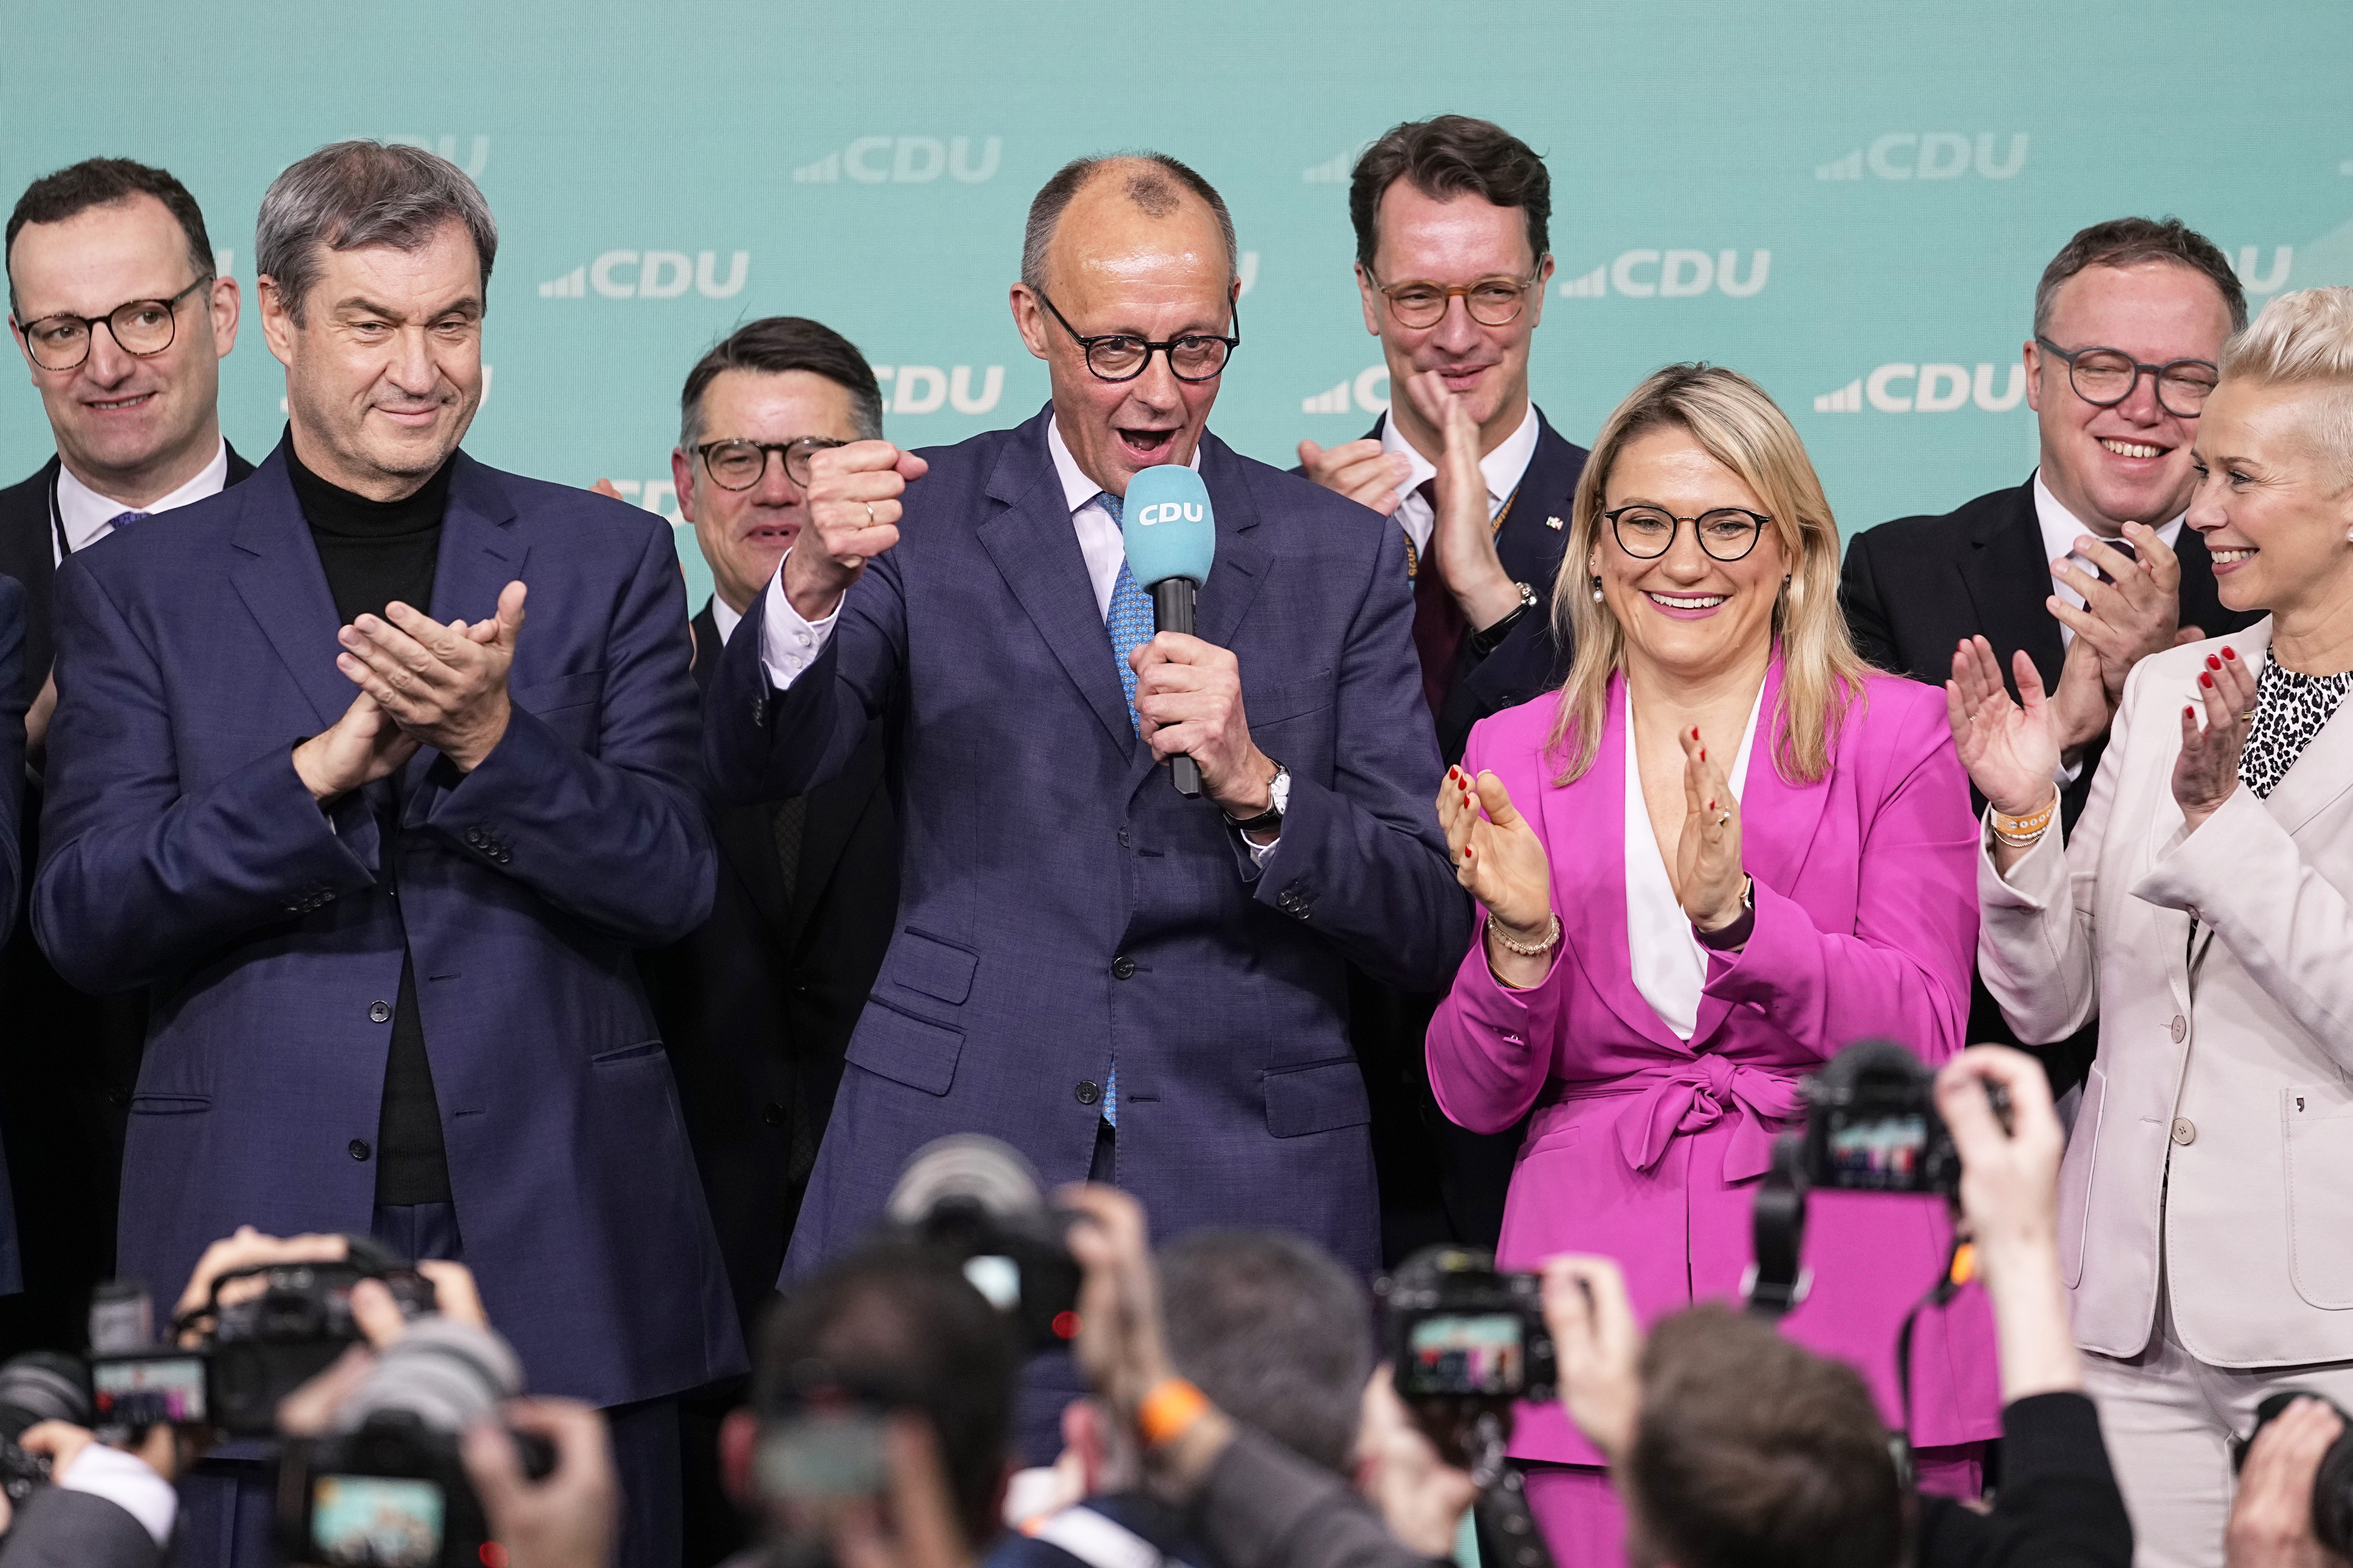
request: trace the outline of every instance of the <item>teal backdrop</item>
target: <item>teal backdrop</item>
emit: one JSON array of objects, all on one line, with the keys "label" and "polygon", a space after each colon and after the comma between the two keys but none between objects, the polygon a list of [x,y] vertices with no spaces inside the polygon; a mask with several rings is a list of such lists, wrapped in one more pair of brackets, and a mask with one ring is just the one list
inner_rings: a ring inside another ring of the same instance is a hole
[{"label": "teal backdrop", "polygon": [[[1755,374],[1794,416],[1847,531],[2021,480],[2034,459],[2033,424],[2014,375],[2039,268],[2076,227],[2122,213],[2179,214],[2233,256],[2255,304],[2284,288],[2353,280],[2353,5],[2328,0],[2230,7],[2156,0],[1896,5],[1731,0],[1456,5],[1207,0],[1143,10],[1080,3],[797,5],[417,0],[400,6],[7,1],[0,79],[0,194],[96,153],[163,163],[194,190],[248,309],[222,391],[227,433],[257,458],[280,433],[282,381],[251,312],[252,216],[276,171],[324,142],[355,135],[416,142],[448,154],[480,179],[502,231],[488,326],[489,394],[468,446],[487,462],[581,484],[609,476],[638,504],[676,519],[667,466],[682,374],[702,349],[742,320],[786,311],[828,321],[885,369],[889,435],[908,446],[947,442],[1027,416],[1047,392],[1006,310],[1028,197],[1059,163],[1080,153],[1149,145],[1190,162],[1227,195],[1245,253],[1244,343],[1225,377],[1212,426],[1243,451],[1287,466],[1303,436],[1327,444],[1362,433],[1388,392],[1351,284],[1346,173],[1361,146],[1396,121],[1452,110],[1494,118],[1546,155],[1555,182],[1555,280],[1532,358],[1537,401],[1580,442],[1641,373],[1669,360],[1705,356]],[[0,391],[0,479],[29,472],[50,450],[39,402],[21,371]],[[708,580],[681,532],[698,604]]]}]

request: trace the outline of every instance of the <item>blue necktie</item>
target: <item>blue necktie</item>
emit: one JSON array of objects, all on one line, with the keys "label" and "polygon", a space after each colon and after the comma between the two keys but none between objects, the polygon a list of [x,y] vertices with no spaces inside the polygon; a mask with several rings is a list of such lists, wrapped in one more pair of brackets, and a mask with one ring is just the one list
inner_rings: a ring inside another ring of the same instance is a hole
[{"label": "blue necktie", "polygon": [[[1152,600],[1137,584],[1128,564],[1123,560],[1113,588],[1105,624],[1133,723],[1141,736],[1141,721],[1135,709],[1136,675],[1129,663],[1130,654],[1155,636],[1155,614]],[[1116,1128],[1117,1086],[1115,1059],[1108,1072],[1103,1101],[1103,1120]],[[1115,524],[1123,522],[1123,499],[1103,491],[1098,498]]]},{"label": "blue necktie", "polygon": [[136,510],[126,510],[116,515],[109,521],[108,528],[112,531],[120,531],[131,524],[143,521],[152,514],[145,511]]},{"label": "blue necktie", "polygon": [[[1136,676],[1128,660],[1134,650],[1153,638],[1155,624],[1152,598],[1136,584],[1129,565],[1123,560],[1113,591],[1106,619],[1107,630],[1132,721],[1140,737],[1141,722],[1135,708]],[[1123,522],[1123,500],[1103,491],[1098,499],[1116,525]]]}]

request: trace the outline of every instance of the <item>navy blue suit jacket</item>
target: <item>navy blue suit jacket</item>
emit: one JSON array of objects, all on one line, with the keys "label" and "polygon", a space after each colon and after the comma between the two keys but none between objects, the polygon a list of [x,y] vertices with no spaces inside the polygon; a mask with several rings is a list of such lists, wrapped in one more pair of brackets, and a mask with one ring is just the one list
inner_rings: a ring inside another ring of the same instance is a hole
[{"label": "navy blue suit jacket", "polygon": [[280,451],[242,485],[181,510],[127,546],[111,540],[69,558],[56,578],[59,701],[53,723],[34,923],[66,979],[89,991],[146,987],[153,1021],[130,1119],[120,1227],[120,1268],[170,1299],[208,1242],[248,1223],[272,1233],[370,1230],[381,1096],[406,936],[443,1123],[458,1223],[491,1318],[522,1352],[532,1389],[611,1404],[669,1394],[741,1369],[742,1344],[662,1047],[631,955],[695,927],[712,907],[715,857],[701,805],[684,591],[667,529],[628,506],[456,459],[431,609],[438,620],[487,618],[511,579],[532,590],[509,680],[514,712],[502,741],[470,775],[426,750],[407,765],[397,861],[387,867],[368,788],[319,807],[293,772],[292,746],[336,721],[358,689],[334,668],[338,616]]},{"label": "navy blue suit jacket", "polygon": [[[26,588],[12,577],[0,576],[0,944],[5,944],[14,928],[26,871],[22,864],[19,818],[26,794],[26,700],[23,675],[29,610]],[[0,1161],[0,1295],[12,1294],[25,1288],[14,1205],[5,1161]]]},{"label": "navy blue suit jacket", "polygon": [[729,643],[706,717],[706,753],[721,793],[740,799],[798,795],[844,763],[873,715],[895,726],[903,843],[898,930],[847,1053],[848,1065],[786,1267],[788,1279],[853,1243],[873,1221],[906,1157],[944,1133],[981,1131],[1019,1146],[1050,1184],[1087,1174],[1101,1110],[1093,1092],[1118,1063],[1117,1182],[1144,1197],[1161,1236],[1210,1225],[1275,1225],[1304,1233],[1361,1268],[1377,1263],[1377,1206],[1364,1082],[1347,1045],[1345,958],[1403,986],[1441,989],[1469,943],[1471,909],[1450,868],[1432,804],[1442,768],[1419,683],[1401,532],[1368,510],[1203,438],[1200,471],[1216,510],[1216,563],[1198,600],[1198,634],[1238,655],[1246,712],[1258,745],[1293,775],[1281,843],[1261,874],[1210,800],[1181,798],[1136,733],[1047,442],[1044,413],[1022,426],[925,453],[931,472],[909,489],[899,546],[871,563],[820,657],[782,694],[771,691],[759,663],[761,605]]}]

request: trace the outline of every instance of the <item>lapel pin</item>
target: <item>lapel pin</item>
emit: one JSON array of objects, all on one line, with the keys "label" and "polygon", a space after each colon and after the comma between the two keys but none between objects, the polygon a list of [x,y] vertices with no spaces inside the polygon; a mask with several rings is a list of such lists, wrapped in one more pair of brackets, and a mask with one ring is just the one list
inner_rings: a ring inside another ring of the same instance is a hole
[{"label": "lapel pin", "polygon": [[1565,525],[1563,518],[1556,516],[1548,516],[1546,520],[1546,526],[1554,531],[1560,531],[1564,529]]}]

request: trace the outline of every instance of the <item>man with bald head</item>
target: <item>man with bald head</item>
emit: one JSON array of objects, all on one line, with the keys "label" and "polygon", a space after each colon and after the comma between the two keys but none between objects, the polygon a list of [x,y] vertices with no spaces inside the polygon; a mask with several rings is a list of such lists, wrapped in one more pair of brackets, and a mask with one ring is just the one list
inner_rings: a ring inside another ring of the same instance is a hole
[{"label": "man with bald head", "polygon": [[[1441,987],[1466,951],[1471,921],[1430,807],[1442,771],[1413,646],[1404,534],[1371,510],[1233,452],[1204,428],[1240,340],[1232,222],[1214,189],[1176,159],[1151,154],[1069,163],[1034,198],[1011,311],[1027,347],[1049,368],[1052,402],[1024,425],[919,455],[870,439],[814,455],[805,528],[727,649],[708,700],[706,756],[721,793],[742,801],[797,795],[843,763],[871,715],[891,725],[904,841],[898,929],[860,1025],[786,1267],[788,1279],[844,1248],[871,1226],[910,1154],[948,1132],[986,1132],[1019,1147],[1050,1185],[1092,1175],[1142,1194],[1164,1236],[1211,1225],[1284,1226],[1366,1269],[1377,1262],[1377,1206],[1364,1083],[1345,1039],[1345,961],[1407,987]],[[1124,563],[1119,509],[1135,474],[1163,463],[1196,467],[1216,513],[1215,563],[1198,598],[1198,637],[1160,633]],[[1180,752],[1198,763],[1201,795],[1180,796],[1163,763]]]}]

